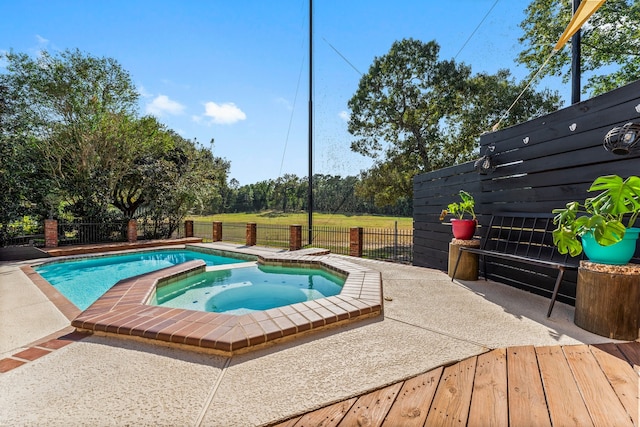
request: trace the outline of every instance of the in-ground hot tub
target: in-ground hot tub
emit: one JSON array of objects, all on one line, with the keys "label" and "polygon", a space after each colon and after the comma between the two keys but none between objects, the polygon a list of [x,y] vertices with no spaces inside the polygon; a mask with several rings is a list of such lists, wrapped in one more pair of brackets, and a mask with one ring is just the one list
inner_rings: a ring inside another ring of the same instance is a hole
[{"label": "in-ground hot tub", "polygon": [[246,263],[236,266],[226,266],[222,268],[207,268],[206,272],[169,283],[163,282],[158,283],[155,294],[148,303],[159,306],[240,315],[328,297],[339,294],[344,283],[343,277],[320,268],[298,268],[273,265],[255,265],[258,263]]}]

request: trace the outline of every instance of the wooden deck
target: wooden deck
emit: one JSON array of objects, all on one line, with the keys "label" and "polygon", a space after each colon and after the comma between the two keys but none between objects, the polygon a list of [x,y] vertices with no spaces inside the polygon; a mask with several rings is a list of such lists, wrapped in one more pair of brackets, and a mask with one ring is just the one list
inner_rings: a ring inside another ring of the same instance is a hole
[{"label": "wooden deck", "polygon": [[329,426],[539,426],[639,426],[640,342],[634,342],[615,344],[536,347],[528,346],[497,349],[420,375],[375,391],[337,403],[274,425],[278,427]]}]

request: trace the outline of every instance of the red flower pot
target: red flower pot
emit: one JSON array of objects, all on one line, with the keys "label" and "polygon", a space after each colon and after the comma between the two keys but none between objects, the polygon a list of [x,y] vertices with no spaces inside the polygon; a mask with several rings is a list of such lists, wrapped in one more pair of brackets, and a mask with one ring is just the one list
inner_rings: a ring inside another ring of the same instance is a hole
[{"label": "red flower pot", "polygon": [[452,229],[453,234],[456,239],[463,240],[468,240],[472,239],[476,229],[477,221],[473,219],[451,219]]}]

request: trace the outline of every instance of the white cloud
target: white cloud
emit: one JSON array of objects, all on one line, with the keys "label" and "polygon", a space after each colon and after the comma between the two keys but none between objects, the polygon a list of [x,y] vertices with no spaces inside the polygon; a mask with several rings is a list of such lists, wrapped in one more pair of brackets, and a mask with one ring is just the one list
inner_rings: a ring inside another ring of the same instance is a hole
[{"label": "white cloud", "polygon": [[159,95],[146,105],[146,112],[160,117],[165,114],[174,115],[179,115],[183,113],[185,106],[175,101],[171,100],[165,95]]},{"label": "white cloud", "polygon": [[214,102],[207,102],[205,105],[205,111],[204,116],[212,118],[212,122],[218,124],[232,124],[246,119],[246,114],[233,103],[228,103],[218,104]]},{"label": "white cloud", "polygon": [[38,43],[38,44],[43,45],[47,45],[49,42],[49,40],[37,34],[35,36]]},{"label": "white cloud", "polygon": [[346,111],[341,111],[338,115],[343,121],[348,122],[350,118],[350,113]]},{"label": "white cloud", "polygon": [[142,96],[144,98],[149,98],[153,96],[153,94],[146,91],[146,90],[143,85],[139,85],[138,87],[137,85],[137,90],[141,97]]},{"label": "white cloud", "polygon": [[275,104],[279,106],[283,106],[286,109],[290,111],[293,110],[293,107],[289,101],[282,97],[279,97],[275,99]]}]

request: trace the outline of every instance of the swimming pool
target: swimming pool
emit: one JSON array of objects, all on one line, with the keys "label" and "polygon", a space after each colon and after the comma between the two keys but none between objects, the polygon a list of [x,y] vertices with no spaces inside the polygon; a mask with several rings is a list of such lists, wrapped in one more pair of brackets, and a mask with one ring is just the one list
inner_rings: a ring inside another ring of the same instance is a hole
[{"label": "swimming pool", "polygon": [[238,315],[329,297],[340,293],[345,280],[320,268],[301,268],[261,265],[257,266],[210,271],[185,278],[157,287],[155,295],[148,304],[168,307]]},{"label": "swimming pool", "polygon": [[51,262],[34,267],[35,271],[39,274],[68,299],[81,310],[85,310],[109,289],[120,280],[190,261],[200,259],[204,260],[207,266],[223,265],[246,262],[246,256],[244,259],[185,249],[186,250],[158,250],[103,256],[96,256]]},{"label": "swimming pool", "polygon": [[[311,248],[307,250],[281,253],[261,248],[243,247],[222,243],[213,243],[188,247],[195,249],[254,261],[251,265],[282,266],[289,268],[320,269],[345,279],[338,295],[237,315],[149,305],[150,299],[158,289],[177,281],[215,270],[244,268],[243,264],[207,267],[202,260],[190,261],[134,277],[121,280],[108,290],[93,304],[79,314],[74,314],[71,323],[78,331],[127,338],[147,340],[229,356],[304,336],[311,332],[325,329],[382,315],[382,284],[380,272],[350,262],[344,257],[331,255],[324,249]],[[24,273],[37,275],[40,280],[45,281],[29,265]]]}]

